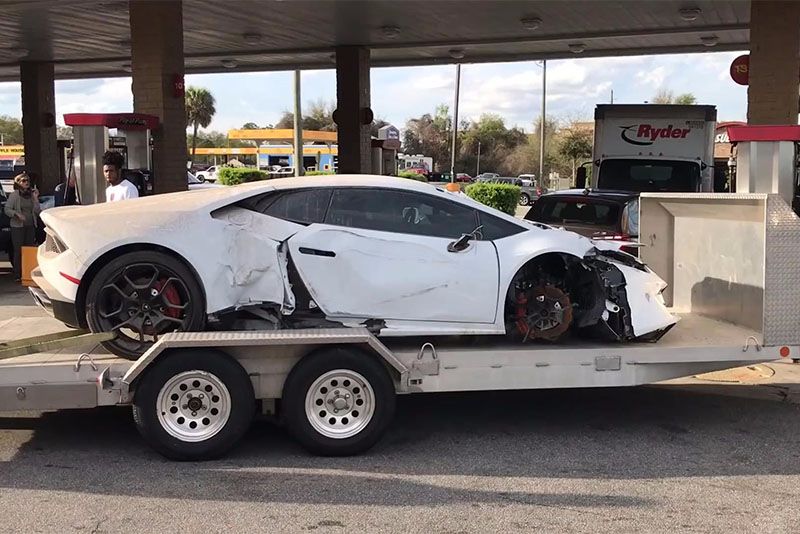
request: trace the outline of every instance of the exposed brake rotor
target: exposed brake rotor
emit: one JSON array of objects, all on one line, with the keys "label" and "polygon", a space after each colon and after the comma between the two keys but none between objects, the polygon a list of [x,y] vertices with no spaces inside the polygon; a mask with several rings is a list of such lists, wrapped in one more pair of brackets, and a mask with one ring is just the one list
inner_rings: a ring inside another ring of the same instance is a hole
[{"label": "exposed brake rotor", "polygon": [[518,331],[523,337],[523,342],[533,339],[542,339],[554,341],[561,337],[569,328],[573,319],[572,303],[568,294],[557,286],[549,285],[539,285],[518,291],[516,301],[516,326]]}]

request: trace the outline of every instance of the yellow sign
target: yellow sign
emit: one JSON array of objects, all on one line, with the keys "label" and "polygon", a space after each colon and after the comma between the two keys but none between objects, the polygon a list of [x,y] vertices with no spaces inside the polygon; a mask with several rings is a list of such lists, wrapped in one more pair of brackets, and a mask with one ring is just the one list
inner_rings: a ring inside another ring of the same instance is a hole
[{"label": "yellow sign", "polygon": [[0,147],[0,155],[13,156],[24,156],[24,145],[4,145]]},{"label": "yellow sign", "polygon": [[[196,155],[253,155],[257,154],[257,149],[254,147],[250,148],[196,148]],[[191,153],[191,148],[189,148],[189,152]]]},{"label": "yellow sign", "polygon": [[[235,129],[228,132],[228,138],[233,139],[262,140],[281,141],[292,142],[294,137],[294,129]],[[338,138],[336,132],[318,131],[303,130],[302,135],[304,142],[315,142],[336,143]]]}]

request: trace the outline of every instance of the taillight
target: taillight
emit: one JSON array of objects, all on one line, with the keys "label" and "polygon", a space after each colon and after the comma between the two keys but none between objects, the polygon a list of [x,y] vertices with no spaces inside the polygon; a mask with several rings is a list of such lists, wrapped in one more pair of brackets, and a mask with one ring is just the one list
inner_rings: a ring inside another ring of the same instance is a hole
[{"label": "taillight", "polygon": [[622,233],[613,233],[615,234],[607,233],[598,233],[593,234],[592,239],[597,240],[604,240],[625,241],[629,241],[631,237],[630,235]]}]

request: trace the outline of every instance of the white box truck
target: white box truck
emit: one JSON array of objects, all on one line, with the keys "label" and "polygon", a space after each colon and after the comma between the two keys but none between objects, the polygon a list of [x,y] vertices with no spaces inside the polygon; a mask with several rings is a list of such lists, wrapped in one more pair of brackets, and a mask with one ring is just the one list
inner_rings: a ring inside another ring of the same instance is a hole
[{"label": "white box truck", "polygon": [[[713,154],[716,117],[716,107],[709,105],[627,105],[608,104],[596,106],[591,188],[643,192],[713,192]],[[581,167],[576,184],[583,188],[586,184],[586,167]]]}]

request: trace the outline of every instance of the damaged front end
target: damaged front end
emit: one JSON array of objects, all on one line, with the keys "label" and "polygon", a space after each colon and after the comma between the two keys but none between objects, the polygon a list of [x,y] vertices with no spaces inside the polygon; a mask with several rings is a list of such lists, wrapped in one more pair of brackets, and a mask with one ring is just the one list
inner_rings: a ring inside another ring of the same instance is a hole
[{"label": "damaged front end", "polygon": [[676,322],[676,318],[670,314],[665,305],[661,294],[666,285],[659,277],[634,257],[618,251],[593,249],[582,258],[568,255],[547,255],[530,262],[515,278],[509,292],[507,308],[507,330],[524,342],[536,339],[557,342],[571,331],[580,331],[580,337],[591,337],[620,342],[635,340],[658,341]]},{"label": "damaged front end", "polygon": [[639,340],[655,342],[677,323],[677,318],[670,314],[664,303],[662,293],[667,284],[636,258],[623,252],[593,249],[584,258],[581,264],[586,271],[583,277],[584,289],[581,293],[585,300],[575,326],[582,328],[589,328],[601,338],[619,341]]}]

